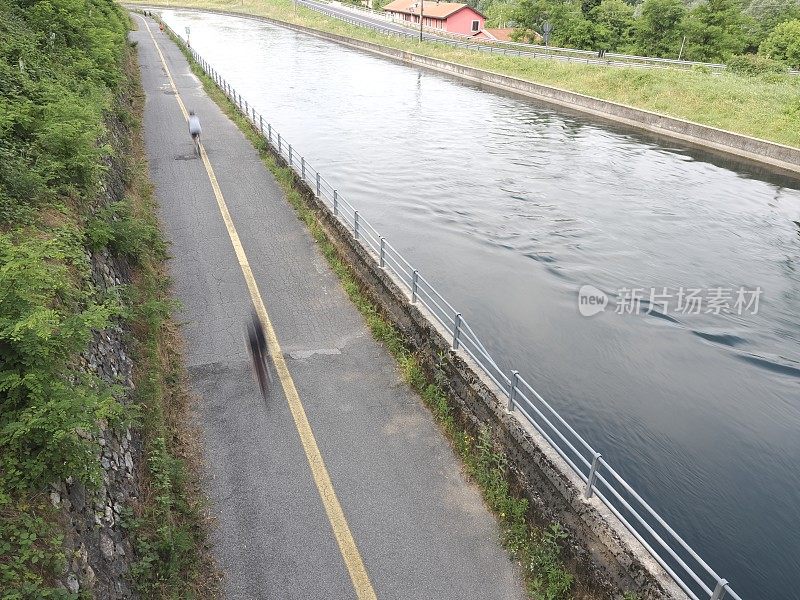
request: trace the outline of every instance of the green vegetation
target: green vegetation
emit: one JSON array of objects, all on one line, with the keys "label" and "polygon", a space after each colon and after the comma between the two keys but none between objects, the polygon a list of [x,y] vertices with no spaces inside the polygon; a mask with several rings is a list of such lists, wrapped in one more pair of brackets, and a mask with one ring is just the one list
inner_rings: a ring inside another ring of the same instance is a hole
[{"label": "green vegetation", "polygon": [[91,487],[101,479],[91,434],[101,421],[118,424],[123,417],[117,389],[103,384],[98,377],[76,370],[78,355],[86,348],[94,329],[102,329],[123,310],[118,296],[102,297],[92,288],[82,223],[98,193],[108,148],[103,142],[105,114],[113,112],[123,79],[126,20],[110,1],[18,3],[0,1],[0,33],[0,541],[0,587],[7,598],[58,597],[51,580],[64,561],[58,529],[53,523],[54,512],[42,490],[47,484],[70,477]]},{"label": "green vegetation", "polygon": [[762,42],[759,48],[759,53],[776,61],[780,61],[795,68],[800,68],[800,18],[778,24],[767,38]]},{"label": "green vegetation", "polygon": [[394,48],[487,70],[592,96],[800,148],[800,77],[776,74],[768,74],[754,77],[731,73],[712,75],[706,72],[669,69],[645,70],[634,68],[608,68],[582,64],[483,53],[427,42],[422,43],[390,37],[345,23],[299,6],[295,9],[291,0],[246,1],[228,0],[161,0],[168,3],[184,6],[260,15]]},{"label": "green vegetation", "polygon": [[516,495],[511,489],[507,457],[494,446],[490,428],[483,428],[474,435],[469,433],[459,421],[445,392],[444,371],[438,366],[430,377],[426,372],[420,359],[409,346],[401,333],[385,315],[360,284],[356,276],[327,235],[325,228],[296,185],[295,175],[289,168],[280,166],[270,152],[266,141],[193,60],[185,47],[181,45],[194,73],[202,81],[205,91],[241,129],[259,152],[263,161],[278,181],[298,216],[306,225],[320,250],[339,279],[345,292],[362,314],[373,336],[384,345],[394,357],[406,382],[420,395],[439,423],[466,467],[468,474],[478,485],[488,506],[495,514],[502,527],[504,545],[520,565],[526,581],[530,598],[537,600],[564,600],[571,598],[577,586],[572,575],[565,566],[562,547],[566,534],[557,522],[542,531],[528,521],[529,501]]},{"label": "green vegetation", "polygon": [[[137,139],[141,134],[137,111],[141,110],[138,69],[126,39],[129,22],[125,14],[111,0],[0,0],[0,197],[0,588],[4,599],[75,597],[55,585],[67,561],[57,510],[51,505],[46,486],[69,478],[92,489],[102,480],[95,435],[102,426],[116,427],[135,422],[143,423],[150,469],[142,474],[146,486],[157,492],[131,515],[130,523],[137,526],[139,552],[151,538],[160,543],[156,568],[137,571],[141,588],[159,597],[182,597],[201,568],[199,513],[180,504],[185,493],[171,441],[157,441],[165,435],[164,416],[155,411],[167,393],[166,387],[146,384],[173,376],[164,366],[161,329],[169,311],[165,279],[152,280],[166,253],[155,219],[142,156],[111,145],[115,135]],[[132,344],[143,360],[137,363],[137,403],[126,409],[119,400],[124,389],[82,369],[80,356],[96,332],[121,321],[136,329]],[[88,250],[106,247],[136,266],[137,285],[102,293],[93,286]],[[106,206],[105,176],[110,164],[126,178],[127,198]],[[171,503],[169,512],[162,507],[166,497]]]},{"label": "green vegetation", "polygon": [[[770,3],[766,0],[706,0],[699,2],[683,0],[556,0],[511,0],[510,24],[516,28],[515,36],[521,40],[533,40],[543,33],[543,24],[548,21],[552,28],[551,45],[590,50],[604,50],[667,58],[678,58],[707,62],[724,62],[743,52],[753,54],[758,50],[760,41],[780,25],[800,16],[800,4],[795,0]],[[508,8],[509,0],[480,0],[478,6],[492,16],[495,1]],[[780,61],[785,58],[773,56]]]}]

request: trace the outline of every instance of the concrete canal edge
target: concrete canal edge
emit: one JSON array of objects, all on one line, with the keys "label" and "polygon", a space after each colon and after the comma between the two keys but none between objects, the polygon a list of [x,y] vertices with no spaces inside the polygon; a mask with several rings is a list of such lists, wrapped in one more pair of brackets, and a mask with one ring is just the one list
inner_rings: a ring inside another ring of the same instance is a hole
[{"label": "concrete canal edge", "polygon": [[454,76],[490,87],[507,91],[652,133],[681,141],[689,145],[768,166],[786,175],[800,177],[800,149],[736,133],[585,95],[492,72],[434,58],[278,20],[268,17],[232,11],[203,9],[165,4],[161,8],[185,9],[263,21],[399,61]]}]

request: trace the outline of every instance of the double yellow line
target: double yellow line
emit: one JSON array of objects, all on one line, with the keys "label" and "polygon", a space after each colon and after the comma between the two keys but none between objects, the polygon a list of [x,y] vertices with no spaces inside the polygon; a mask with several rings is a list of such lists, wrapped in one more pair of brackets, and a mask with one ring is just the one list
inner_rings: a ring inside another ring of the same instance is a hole
[{"label": "double yellow line", "polygon": [[[265,331],[270,355],[273,361],[285,395],[317,488],[357,596],[361,600],[376,600],[376,595],[342,509],[293,380],[289,371],[273,326],[248,261],[211,164],[201,143],[201,156],[221,214],[248,288],[253,305]],[[189,116],[161,50],[146,19],[139,16],[151,37],[184,118],[188,120]]]}]

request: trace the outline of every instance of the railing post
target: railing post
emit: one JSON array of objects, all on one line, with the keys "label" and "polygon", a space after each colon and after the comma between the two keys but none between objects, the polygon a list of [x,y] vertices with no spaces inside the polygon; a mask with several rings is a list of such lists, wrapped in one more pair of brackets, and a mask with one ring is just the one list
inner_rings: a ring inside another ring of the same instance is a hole
[{"label": "railing post", "polygon": [[280,155],[281,153],[281,146],[282,142],[281,139],[281,135],[278,131],[277,138],[278,145],[277,143],[278,154]]},{"label": "railing post", "polygon": [[290,169],[292,165],[292,154],[293,156],[292,148],[291,144],[288,144],[288,149],[289,165]]},{"label": "railing post", "polygon": [[359,238],[359,211],[355,209],[354,214],[354,236],[357,241]]},{"label": "railing post", "polygon": [[244,101],[245,107],[245,113],[248,118],[249,116],[249,106],[247,101],[246,100]]},{"label": "railing post", "polygon": [[263,122],[263,116],[259,116],[260,130],[263,136],[264,129]]},{"label": "railing post", "polygon": [[318,171],[316,174],[316,195],[318,199],[320,196],[320,191],[321,187],[320,182],[320,174]]},{"label": "railing post", "polygon": [[305,161],[304,157],[301,156],[301,177],[305,182]]},{"label": "railing post", "polygon": [[385,239],[383,236],[379,236],[380,242],[379,265],[381,269],[385,268]]},{"label": "railing post", "polygon": [[594,484],[596,479],[598,462],[601,456],[600,452],[595,454],[591,464],[589,476],[588,475],[586,488],[584,492],[584,497],[588,499],[592,497],[594,492]]},{"label": "railing post", "polygon": [[268,129],[268,139],[271,143],[271,124],[268,123],[267,125]]},{"label": "railing post", "polygon": [[515,403],[514,405],[517,389],[517,383],[519,376],[519,372],[515,370],[511,372],[512,374],[511,382],[509,392],[509,398],[507,410],[510,412],[513,412],[515,408]]},{"label": "railing post", "polygon": [[461,313],[456,313],[455,318],[454,329],[453,334],[452,349],[456,351],[459,347],[459,339],[460,329],[462,318]]},{"label": "railing post", "polygon": [[414,268],[412,276],[412,304],[416,303],[417,299],[418,281],[418,270]]},{"label": "railing post", "polygon": [[726,579],[720,579],[717,584],[712,595],[710,600],[722,600],[726,593],[726,589],[728,582]]}]

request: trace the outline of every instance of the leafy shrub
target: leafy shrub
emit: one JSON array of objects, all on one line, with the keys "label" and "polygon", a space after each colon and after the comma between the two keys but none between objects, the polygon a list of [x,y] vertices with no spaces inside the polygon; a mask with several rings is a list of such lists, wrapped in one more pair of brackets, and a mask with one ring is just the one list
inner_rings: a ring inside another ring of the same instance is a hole
[{"label": "leafy shrub", "polygon": [[42,485],[71,475],[88,482],[96,475],[86,433],[93,430],[98,419],[114,417],[117,405],[110,390],[88,377],[76,377],[71,368],[75,355],[86,347],[93,329],[102,329],[117,310],[112,304],[97,304],[75,282],[75,272],[86,267],[82,249],[75,231],[65,227],[51,239],[20,239],[14,234],[0,234],[0,403],[0,468],[5,486],[19,488]]},{"label": "leafy shrub", "polygon": [[748,54],[732,57],[727,64],[727,69],[736,74],[752,76],[783,73],[787,71],[785,64],[762,55]]},{"label": "leafy shrub", "polygon": [[779,24],[759,46],[759,54],[777,61],[780,61],[794,68],[800,68],[800,19],[796,19]]},{"label": "leafy shrub", "polygon": [[121,255],[125,256],[135,264],[148,251],[160,256],[165,249],[164,243],[156,224],[136,217],[133,213],[132,204],[128,198],[108,205],[99,211],[86,227],[87,244],[94,249],[106,247]]}]

